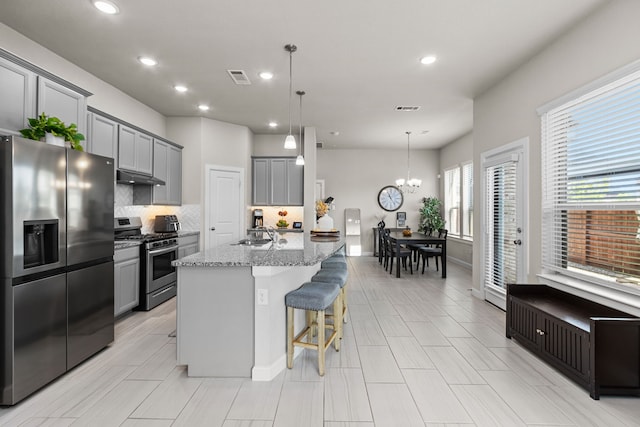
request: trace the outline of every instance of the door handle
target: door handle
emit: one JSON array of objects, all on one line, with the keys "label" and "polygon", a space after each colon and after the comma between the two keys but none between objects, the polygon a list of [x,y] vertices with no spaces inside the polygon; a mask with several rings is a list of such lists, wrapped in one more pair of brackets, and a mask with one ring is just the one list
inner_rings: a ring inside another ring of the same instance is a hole
[{"label": "door handle", "polygon": [[516,245],[521,245],[522,243],[523,242],[519,239],[515,240],[512,242]]},{"label": "door handle", "polygon": [[215,231],[215,227],[211,227],[210,230],[211,231]]}]

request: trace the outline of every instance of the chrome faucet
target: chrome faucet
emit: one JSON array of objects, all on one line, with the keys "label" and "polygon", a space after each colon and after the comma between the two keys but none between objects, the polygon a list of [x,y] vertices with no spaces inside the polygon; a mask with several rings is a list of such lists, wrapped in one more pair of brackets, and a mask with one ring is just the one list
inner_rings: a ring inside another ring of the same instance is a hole
[{"label": "chrome faucet", "polygon": [[264,229],[267,234],[272,242],[276,243],[278,239],[278,235],[276,230],[271,226],[262,226],[264,227],[259,227],[257,228]]}]

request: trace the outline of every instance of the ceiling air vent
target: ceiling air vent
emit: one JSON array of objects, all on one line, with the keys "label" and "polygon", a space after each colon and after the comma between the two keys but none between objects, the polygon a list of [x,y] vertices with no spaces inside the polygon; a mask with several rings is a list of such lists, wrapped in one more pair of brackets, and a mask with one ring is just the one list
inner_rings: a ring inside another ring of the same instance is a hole
[{"label": "ceiling air vent", "polygon": [[238,85],[250,85],[251,83],[248,77],[244,71],[242,70],[227,70],[227,71],[234,82]]},{"label": "ceiling air vent", "polygon": [[420,109],[422,107],[418,106],[396,106],[395,109],[397,111],[416,111]]}]

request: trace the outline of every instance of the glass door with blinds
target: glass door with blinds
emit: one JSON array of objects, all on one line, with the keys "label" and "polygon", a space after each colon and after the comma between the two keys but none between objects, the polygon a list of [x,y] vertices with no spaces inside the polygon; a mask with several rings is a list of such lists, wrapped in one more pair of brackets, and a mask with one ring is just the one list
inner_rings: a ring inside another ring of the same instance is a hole
[{"label": "glass door with blinds", "polygon": [[518,146],[493,154],[483,155],[482,166],[484,197],[483,222],[483,270],[482,275],[484,294],[486,300],[503,309],[506,307],[506,286],[510,283],[524,282],[524,266],[526,242],[525,229],[524,165],[524,150]]}]

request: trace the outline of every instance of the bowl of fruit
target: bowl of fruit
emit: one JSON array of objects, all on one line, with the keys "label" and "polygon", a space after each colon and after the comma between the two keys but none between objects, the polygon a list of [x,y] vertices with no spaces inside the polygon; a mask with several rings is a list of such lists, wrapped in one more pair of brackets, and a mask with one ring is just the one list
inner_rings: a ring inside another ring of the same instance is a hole
[{"label": "bowl of fruit", "polygon": [[276,224],[276,226],[279,228],[287,228],[289,225],[285,218],[288,214],[289,213],[285,210],[282,210],[278,212],[279,217],[280,215],[280,219]]}]

